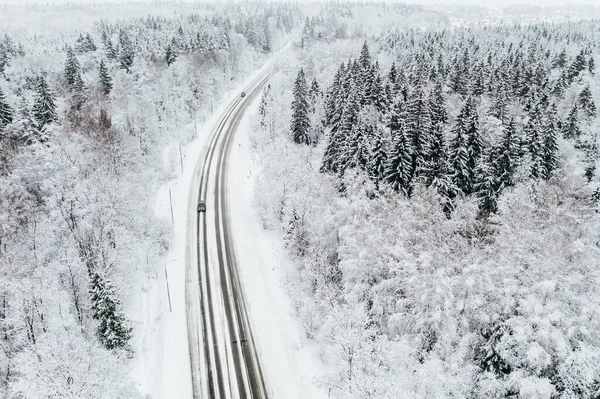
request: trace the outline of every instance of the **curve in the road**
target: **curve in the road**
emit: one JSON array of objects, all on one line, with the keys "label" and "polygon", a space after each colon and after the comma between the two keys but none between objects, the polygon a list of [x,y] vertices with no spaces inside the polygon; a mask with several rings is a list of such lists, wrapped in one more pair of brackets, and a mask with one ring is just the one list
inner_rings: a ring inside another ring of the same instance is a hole
[{"label": "curve in the road", "polygon": [[[205,380],[196,369],[192,373],[194,398],[202,398],[207,395],[210,399],[247,398],[268,398],[267,391],[251,331],[236,263],[229,235],[227,216],[227,198],[225,194],[227,161],[232,139],[247,105],[251,103],[268,79],[269,73],[264,73],[246,88],[247,95],[243,98],[237,98],[225,112],[215,129],[202,165],[198,195],[197,200],[206,200],[213,166],[213,160],[217,157],[215,187],[213,193],[215,200],[214,219],[216,235],[212,237],[207,236],[207,214],[197,212],[197,263],[200,288],[200,297],[202,333],[203,342],[202,349],[203,354],[197,353],[190,347],[191,367],[196,368],[201,361],[204,365]],[[209,254],[209,239],[216,239],[218,276],[215,275]],[[223,335],[216,327],[220,320],[216,313],[224,310],[226,324]],[[220,282],[219,289],[215,290],[210,278],[216,279]],[[190,341],[197,339],[197,332],[189,330]],[[202,381],[206,381],[206,387],[202,388]]]}]

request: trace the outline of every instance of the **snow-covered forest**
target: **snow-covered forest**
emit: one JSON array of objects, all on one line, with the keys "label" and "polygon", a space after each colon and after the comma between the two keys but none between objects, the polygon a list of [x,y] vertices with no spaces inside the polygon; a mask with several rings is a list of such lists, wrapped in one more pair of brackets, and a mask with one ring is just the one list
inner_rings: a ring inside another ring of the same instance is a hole
[{"label": "snow-covered forest", "polygon": [[78,6],[67,5],[3,6],[0,14],[0,398],[140,398],[130,377],[132,364],[137,359],[142,328],[139,298],[162,270],[161,257],[169,245],[170,226],[155,217],[154,202],[158,188],[180,172],[180,147],[195,137],[196,129],[236,84],[271,55],[303,21],[296,6],[281,4],[122,4]]},{"label": "snow-covered forest", "polygon": [[[297,268],[287,273],[286,286],[307,337],[317,343],[333,398],[596,398],[600,393],[600,172],[598,104],[600,100],[600,22],[567,11],[518,8],[502,15],[464,8],[450,13],[397,4],[329,3],[305,20],[302,33],[294,38],[294,55],[281,64],[263,93],[251,140],[260,170],[256,185],[254,204],[264,228],[278,232]],[[590,18],[599,10],[587,8]]]}]

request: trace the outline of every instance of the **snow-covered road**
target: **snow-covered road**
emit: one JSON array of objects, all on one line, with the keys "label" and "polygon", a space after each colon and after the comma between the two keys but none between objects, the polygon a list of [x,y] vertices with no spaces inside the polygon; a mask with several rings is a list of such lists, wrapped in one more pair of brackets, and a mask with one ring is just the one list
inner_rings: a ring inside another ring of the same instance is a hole
[{"label": "snow-covered road", "polygon": [[[193,391],[193,398],[263,398],[268,397],[246,312],[246,307],[240,285],[235,258],[229,239],[225,186],[227,158],[232,136],[246,107],[259,92],[268,79],[268,70],[257,76],[245,89],[247,95],[234,100],[220,118],[204,156],[200,158],[195,170],[188,203],[188,242],[186,259],[187,281],[186,291],[188,330]],[[196,212],[199,200],[206,201],[206,212]]]}]

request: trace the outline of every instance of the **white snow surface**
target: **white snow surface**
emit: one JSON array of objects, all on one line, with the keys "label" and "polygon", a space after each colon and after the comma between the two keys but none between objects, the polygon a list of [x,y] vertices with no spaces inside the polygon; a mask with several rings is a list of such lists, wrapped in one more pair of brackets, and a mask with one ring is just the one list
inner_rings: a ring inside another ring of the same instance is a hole
[{"label": "white snow surface", "polygon": [[252,329],[266,380],[274,399],[316,399],[327,398],[326,388],[320,388],[323,374],[323,367],[317,360],[310,343],[302,333],[302,328],[296,317],[282,283],[284,279],[285,268],[294,267],[284,250],[281,239],[274,233],[263,229],[252,206],[253,191],[258,170],[257,163],[253,162],[249,140],[251,116],[257,113],[260,97],[259,95],[244,115],[234,139],[230,159],[228,174],[228,199],[230,222],[239,270]]}]

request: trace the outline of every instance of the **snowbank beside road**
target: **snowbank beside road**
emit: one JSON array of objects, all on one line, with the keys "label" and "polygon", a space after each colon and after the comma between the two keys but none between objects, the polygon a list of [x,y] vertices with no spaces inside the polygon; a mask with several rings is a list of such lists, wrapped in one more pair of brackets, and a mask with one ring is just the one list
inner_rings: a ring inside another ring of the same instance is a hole
[{"label": "snowbank beside road", "polygon": [[252,115],[257,114],[260,95],[249,108],[244,116],[234,140],[230,156],[228,175],[228,194],[230,222],[240,275],[253,332],[266,380],[274,399],[316,399],[327,398],[326,388],[318,388],[322,367],[315,359],[308,342],[302,334],[303,328],[296,319],[291,304],[282,285],[282,276],[286,267],[293,267],[283,249],[281,239],[274,234],[263,229],[252,207],[253,191],[257,169],[251,158],[249,136]]}]

